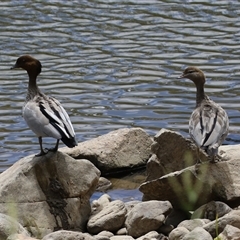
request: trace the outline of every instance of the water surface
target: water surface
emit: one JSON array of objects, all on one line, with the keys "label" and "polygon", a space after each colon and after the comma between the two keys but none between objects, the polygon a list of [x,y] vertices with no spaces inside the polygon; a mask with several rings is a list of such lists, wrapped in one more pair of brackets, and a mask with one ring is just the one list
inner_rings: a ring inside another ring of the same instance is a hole
[{"label": "water surface", "polygon": [[[79,141],[84,141],[120,128],[129,127],[141,127],[153,136],[162,128],[167,128],[188,136],[188,119],[195,105],[195,89],[191,81],[176,79],[187,65],[196,65],[204,71],[207,77],[206,91],[213,99],[227,110],[230,120],[230,133],[224,144],[239,144],[240,115],[239,111],[240,93],[239,77],[240,28],[240,1],[187,1],[177,0],[173,1],[141,0],[137,1],[115,0],[50,1],[2,1],[0,5],[1,9],[0,18],[1,33],[0,38],[1,53],[0,76],[0,171],[4,170],[22,157],[39,152],[38,140],[26,125],[21,115],[21,110],[26,94],[27,76],[25,71],[14,71],[10,69],[18,57],[25,54],[30,54],[41,61],[43,68],[38,82],[43,92],[59,99],[69,114],[75,129]],[[55,144],[54,139],[44,139],[45,146],[49,147]]]}]

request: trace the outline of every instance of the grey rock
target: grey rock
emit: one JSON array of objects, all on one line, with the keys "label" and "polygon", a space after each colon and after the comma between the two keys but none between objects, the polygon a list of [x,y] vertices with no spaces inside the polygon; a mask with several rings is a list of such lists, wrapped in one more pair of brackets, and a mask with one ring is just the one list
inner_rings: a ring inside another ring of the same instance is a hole
[{"label": "grey rock", "polygon": [[157,230],[163,223],[164,220],[166,215],[169,214],[172,209],[170,202],[166,201],[159,201],[151,200],[153,201],[143,202],[138,204],[131,210],[127,216],[125,223],[125,225],[127,229],[129,235],[136,238],[141,236],[151,231]]},{"label": "grey rock", "polygon": [[[182,170],[168,174],[158,179],[146,182],[140,185],[139,189],[143,194],[143,200],[147,201],[155,199],[155,200],[166,201],[166,200],[170,201],[174,208],[181,209],[185,211],[194,210],[199,207],[213,199],[212,193],[212,189],[209,182],[206,181],[210,179],[206,177],[208,173],[206,171],[203,173],[198,173],[194,165]],[[207,166],[209,164],[203,164],[203,166]]]},{"label": "grey rock", "polygon": [[[27,236],[23,234],[13,234],[9,236],[6,240],[38,240],[35,238],[33,238],[29,236]],[[1,237],[0,239],[2,239]]]},{"label": "grey rock", "polygon": [[183,240],[204,240],[202,239],[207,240],[213,240],[212,236],[204,229],[201,227],[196,227],[194,230],[186,234],[182,239]]},{"label": "grey rock", "polygon": [[127,230],[125,227],[120,229],[116,232],[116,235],[127,235]]},{"label": "grey rock", "polygon": [[105,230],[112,232],[114,232],[118,230],[123,226],[126,216],[127,211],[123,202],[119,200],[116,200],[111,202],[107,205],[99,212],[98,213],[91,216],[90,216],[89,220],[87,224],[87,228],[90,234],[97,234],[102,231]]},{"label": "grey rock", "polygon": [[114,236],[109,239],[111,240],[133,240],[135,239],[130,236]]},{"label": "grey rock", "polygon": [[151,181],[148,181],[142,184],[139,189],[143,194],[143,200],[145,201],[154,199],[159,200],[169,200],[172,204],[174,208],[176,208],[189,211],[189,210],[193,211],[197,208],[213,200],[218,201],[224,201],[227,205],[240,200],[240,185],[238,184],[240,181],[240,167],[239,160],[234,159],[232,160],[219,162],[214,164],[210,163],[205,163],[186,168],[180,171],[173,172],[162,177]]},{"label": "grey rock", "polygon": [[190,231],[191,231],[197,227],[203,227],[205,224],[210,222],[210,220],[206,219],[193,219],[191,220],[185,220],[181,222],[178,226],[179,227],[183,227],[189,230]]},{"label": "grey rock", "polygon": [[86,233],[71,231],[64,230],[60,230],[49,234],[45,236],[42,240],[97,240],[94,237],[87,233]]},{"label": "grey rock", "polygon": [[137,240],[159,240],[163,237],[156,231],[152,231],[136,239]]},{"label": "grey rock", "polygon": [[8,214],[10,206],[15,206],[20,223],[30,231],[34,236],[39,238],[53,231],[61,228],[66,229],[72,228],[75,229],[84,229],[89,215],[91,211],[89,200],[97,185],[100,174],[99,170],[88,160],[77,161],[67,155],[60,152],[54,153],[49,152],[47,155],[40,157],[30,156],[20,160],[0,175],[0,196],[1,200],[0,207],[0,212]]},{"label": "grey rock", "polygon": [[14,218],[1,213],[0,214],[0,239],[7,239],[10,235],[17,234],[22,234],[27,237],[29,237],[30,236],[28,232],[26,231],[22,225],[17,222]]},{"label": "grey rock", "polygon": [[237,228],[240,228],[240,210],[232,210],[232,211],[222,217],[210,222],[210,223],[205,224],[203,227],[206,231],[210,233],[213,238],[217,237],[216,232],[221,233],[228,224]]},{"label": "grey rock", "polygon": [[189,233],[189,230],[184,227],[178,227],[174,229],[170,232],[169,236],[169,240],[182,240],[184,236],[188,233]]},{"label": "grey rock", "polygon": [[103,177],[100,177],[99,180],[96,190],[97,191],[101,192],[105,192],[111,188],[112,186],[111,180],[110,182],[108,179],[107,179]]},{"label": "grey rock", "polygon": [[218,201],[212,201],[206,204],[205,204],[199,208],[194,211],[191,217],[191,219],[199,218],[203,218],[208,219],[212,221],[216,219],[217,218],[219,218],[232,211],[232,208],[231,208],[226,204],[222,202]]},{"label": "grey rock", "polygon": [[[98,236],[105,236],[109,238],[115,235],[111,232],[109,231],[104,231],[106,230],[102,231],[99,233],[98,232]],[[95,236],[96,236],[96,235],[95,234]]]},{"label": "grey rock", "polygon": [[66,148],[61,149],[73,157],[73,158],[78,159],[82,158],[87,159],[93,163],[98,169],[100,169],[103,176],[107,174],[121,170],[128,169],[130,170],[140,166],[144,166],[151,155],[151,151],[150,147],[152,143],[152,139],[143,129],[139,128],[126,128],[117,130],[96,138],[83,142],[78,144],[78,146],[72,149]]},{"label": "grey rock", "polygon": [[[147,165],[147,181],[153,180],[161,177],[169,173],[181,170],[187,167],[195,164],[197,160],[197,148],[195,144],[190,140],[185,138],[180,134],[176,132],[165,129],[161,129],[154,137],[154,142],[151,146],[151,149],[154,154],[148,162]],[[205,153],[200,150],[200,157],[202,161],[206,161],[207,157]]]},{"label": "grey rock", "polygon": [[91,205],[91,214],[92,216],[100,212],[105,207],[109,204],[111,199],[109,195],[108,194],[104,194],[98,199],[93,201]]},{"label": "grey rock", "polygon": [[236,227],[230,225],[226,225],[226,226],[221,234],[218,235],[218,238],[222,240],[240,240],[240,229]]}]

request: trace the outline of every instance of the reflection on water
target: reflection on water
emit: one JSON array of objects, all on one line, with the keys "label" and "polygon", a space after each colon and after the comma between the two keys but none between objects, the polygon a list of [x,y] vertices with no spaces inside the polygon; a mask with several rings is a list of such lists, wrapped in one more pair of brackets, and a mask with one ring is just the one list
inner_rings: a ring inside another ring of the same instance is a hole
[{"label": "reflection on water", "polygon": [[[0,22],[1,26],[0,103],[0,162],[1,172],[20,158],[39,151],[38,140],[28,128],[21,117],[21,110],[26,92],[27,77],[26,72],[9,70],[19,56],[25,54],[31,54],[42,62],[43,70],[39,78],[40,87],[46,94],[50,94],[59,99],[67,110],[75,128],[79,142],[83,141],[122,127],[141,127],[153,136],[163,127],[178,131],[187,136],[189,116],[195,105],[195,89],[192,83],[186,80],[175,79],[187,65],[195,65],[201,68],[207,75],[206,91],[212,98],[226,109],[229,115],[231,124],[230,133],[225,144],[239,143],[239,75],[240,32],[239,27],[240,3],[236,1],[186,1],[176,0],[171,3],[168,1],[152,0],[129,1],[121,0],[49,1],[13,1],[1,1]],[[56,141],[49,139],[44,142],[52,145]]]}]

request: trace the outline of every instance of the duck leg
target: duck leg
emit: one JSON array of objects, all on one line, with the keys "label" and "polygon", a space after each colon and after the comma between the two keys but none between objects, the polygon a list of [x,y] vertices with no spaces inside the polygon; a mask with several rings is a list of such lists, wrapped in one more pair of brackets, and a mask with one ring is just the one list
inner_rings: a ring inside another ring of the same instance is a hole
[{"label": "duck leg", "polygon": [[48,149],[49,151],[56,152],[58,149],[59,142],[60,140],[58,138],[55,146],[56,147]]},{"label": "duck leg", "polygon": [[39,157],[37,156],[42,156],[46,154],[48,152],[45,152],[42,146],[42,137],[38,137],[40,148],[41,151],[39,151],[41,152],[35,155],[35,156]]},{"label": "duck leg", "polygon": [[197,160],[196,165],[203,163],[202,162],[200,158],[200,150],[198,146],[197,148]]}]

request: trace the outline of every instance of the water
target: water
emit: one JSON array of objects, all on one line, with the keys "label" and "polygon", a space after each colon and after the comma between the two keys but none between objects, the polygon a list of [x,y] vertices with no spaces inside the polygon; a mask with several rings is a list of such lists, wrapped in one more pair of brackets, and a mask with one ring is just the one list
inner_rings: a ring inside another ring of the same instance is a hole
[{"label": "water", "polygon": [[[204,71],[207,77],[206,92],[217,102],[227,110],[230,120],[230,133],[224,144],[239,144],[240,114],[239,110],[240,90],[239,79],[240,27],[240,3],[236,1],[187,1],[177,0],[173,1],[141,0],[137,1],[115,0],[49,1],[12,1],[1,1],[0,25],[1,29],[0,40],[1,51],[0,60],[0,173],[22,157],[39,152],[38,140],[26,125],[21,115],[21,109],[26,95],[27,75],[25,71],[9,70],[18,57],[25,54],[30,54],[41,61],[43,68],[38,82],[43,92],[53,96],[60,100],[70,116],[79,141],[87,140],[120,128],[129,127],[141,127],[153,136],[163,127],[174,130],[188,137],[188,119],[195,105],[195,89],[191,81],[176,79],[187,65],[196,65]],[[44,139],[45,146],[54,145],[54,139]]]}]

